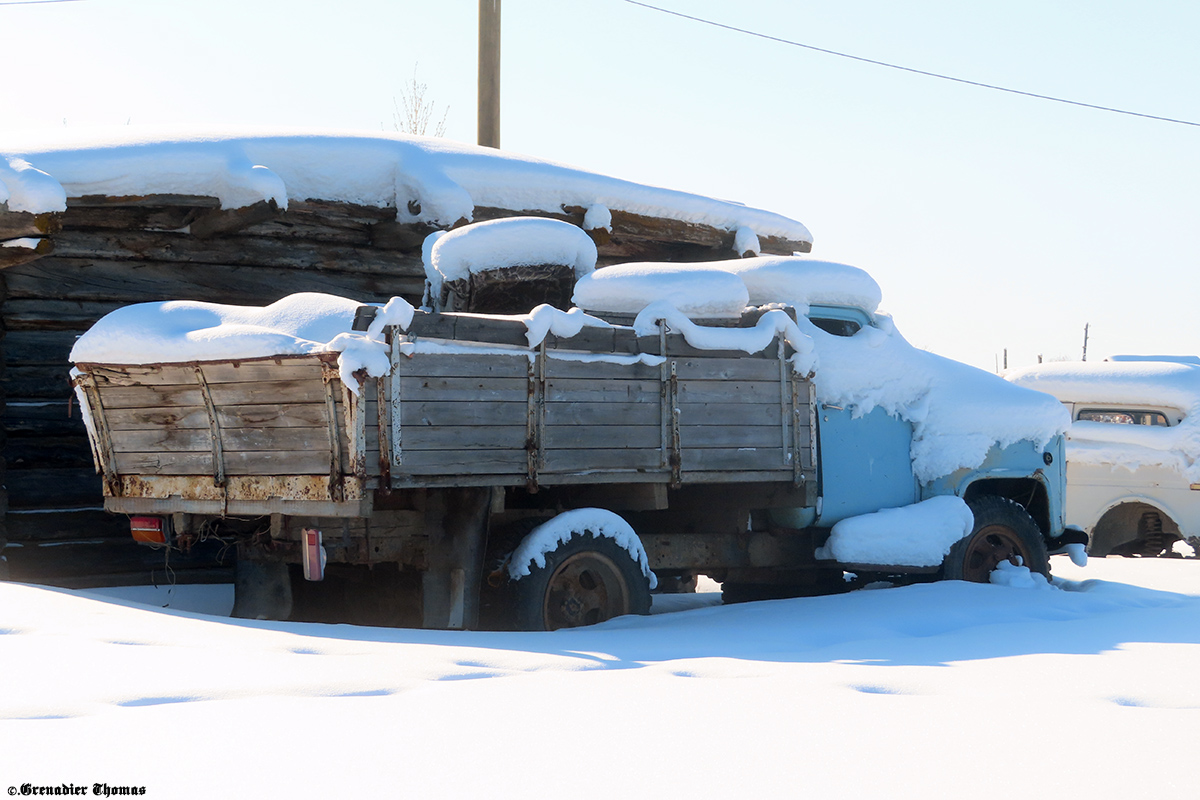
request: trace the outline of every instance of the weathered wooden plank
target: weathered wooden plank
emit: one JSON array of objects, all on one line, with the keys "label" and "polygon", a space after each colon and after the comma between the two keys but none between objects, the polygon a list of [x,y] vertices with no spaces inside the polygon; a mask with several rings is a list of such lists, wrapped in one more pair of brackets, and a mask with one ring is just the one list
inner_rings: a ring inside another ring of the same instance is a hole
[{"label": "weathered wooden plank", "polygon": [[443,355],[439,354],[418,354],[412,357],[402,357],[397,363],[397,374],[404,376],[506,378],[527,379],[529,356],[521,352],[513,355],[491,354],[480,355],[466,354]]},{"label": "weathered wooden plank", "polygon": [[[315,427],[233,428],[221,425],[221,442],[225,452],[258,451],[296,451],[314,449],[327,450],[329,446],[328,427]],[[163,428],[143,430],[126,430],[114,437],[114,451],[119,452],[150,452],[160,450],[179,452],[212,452],[211,436],[207,428]]]},{"label": "weathered wooden plank", "polygon": [[604,403],[584,402],[575,403],[548,403],[546,407],[545,426],[556,425],[659,425],[660,409],[657,402],[633,403],[608,402]]},{"label": "weathered wooden plank", "polygon": [[779,380],[779,367],[777,362],[765,359],[737,358],[695,358],[680,358],[676,362],[676,373],[680,381],[701,380],[742,381],[773,381],[777,388]]},{"label": "weathered wooden plank", "polygon": [[728,426],[712,425],[697,425],[681,426],[680,430],[681,448],[685,451],[690,448],[702,448],[779,447],[781,442],[780,425],[749,425],[737,424]]},{"label": "weathered wooden plank", "polygon": [[489,449],[514,450],[524,448],[527,436],[526,425],[446,426],[431,427],[415,425],[405,427],[402,434],[403,451],[438,450],[458,450]]},{"label": "weathered wooden plank", "polygon": [[681,426],[696,425],[772,425],[779,429],[780,421],[780,407],[778,401],[774,404],[726,403],[679,403]]},{"label": "weathered wooden plank", "polygon": [[[780,383],[778,379],[778,367],[775,363],[776,381],[760,381],[678,380],[677,402],[681,404],[735,402],[747,404],[763,404],[774,403],[778,409],[780,402]],[[787,389],[790,398],[790,385]]]},{"label": "weathered wooden plank", "polygon": [[461,475],[502,474],[525,475],[527,456],[525,449],[504,450],[443,450],[405,451],[402,465],[393,468],[393,477],[406,475]]},{"label": "weathered wooden plank", "polygon": [[525,425],[526,417],[526,402],[515,403],[499,402],[410,402],[401,404],[401,421],[406,434],[409,426],[496,425]]},{"label": "weathered wooden plank", "polygon": [[[312,475],[327,473],[329,468],[329,456],[327,451],[257,451],[224,453],[225,473],[231,475],[261,475],[265,476]],[[211,452],[176,452],[159,450],[151,452],[124,452],[113,455],[116,471],[123,475],[212,475],[213,463]]]},{"label": "weathered wooden plank", "polygon": [[[205,378],[210,385],[231,383],[314,380],[320,382],[323,374],[322,361],[315,356],[284,356],[271,360],[252,360],[236,362],[203,362]],[[194,380],[194,367],[190,364],[163,364],[122,366],[88,365],[88,371],[94,375],[98,386],[184,385]]]},{"label": "weathered wooden plank", "polygon": [[485,401],[524,402],[530,390],[527,378],[470,378],[406,377],[401,379],[399,388],[401,401],[481,402]]},{"label": "weathered wooden plank", "polygon": [[[217,384],[211,387],[213,403],[221,407],[261,404],[282,399],[295,404],[324,402],[324,385],[318,380],[284,380]],[[132,386],[110,386],[101,389],[101,401],[105,408],[152,408],[203,405],[203,398],[199,386],[193,385]]]},{"label": "weathered wooden plank", "polygon": [[[222,427],[231,429],[251,427],[269,428],[286,427],[320,427],[328,425],[324,402],[305,404],[270,404],[218,407],[218,422]],[[205,408],[200,404],[192,406],[181,406],[169,408],[107,408],[107,417],[112,431],[152,430],[168,427],[178,429],[208,429],[209,424]]]},{"label": "weathered wooden plank", "polygon": [[615,332],[614,328],[590,327],[584,327],[578,334],[569,338],[548,334],[546,338],[547,349],[559,349],[606,353],[614,352],[615,346]]},{"label": "weathered wooden plank", "polygon": [[557,358],[552,351],[547,351],[546,372],[547,378],[555,380],[572,379],[620,378],[628,380],[640,380],[661,381],[661,366],[636,362],[628,364],[609,361],[590,360],[582,361]]},{"label": "weathered wooden plank", "polygon": [[547,450],[544,455],[544,462],[541,468],[541,473],[572,472],[581,472],[601,470],[662,470],[666,472],[666,468],[661,468],[661,453],[657,446],[649,448],[603,449],[598,448]]},{"label": "weathered wooden plank", "polygon": [[785,459],[785,454],[781,447],[774,447],[725,449],[727,448],[683,448],[682,453],[682,465],[684,472],[717,470],[728,471],[777,469],[791,471],[791,463]]},{"label": "weathered wooden plank", "polygon": [[625,380],[614,377],[606,379],[555,379],[546,381],[546,401],[548,405],[555,403],[596,402],[629,403],[658,403],[662,392],[662,381],[639,380]]},{"label": "weathered wooden plank", "polygon": [[140,302],[165,298],[230,303],[269,303],[296,292],[315,291],[355,297],[365,301],[385,301],[396,294],[418,302],[424,287],[423,273],[396,272],[373,274],[339,271],[334,263],[327,269],[289,269],[204,263],[136,262],[83,258],[63,258],[53,255],[6,271],[9,298],[58,298],[89,301]]}]

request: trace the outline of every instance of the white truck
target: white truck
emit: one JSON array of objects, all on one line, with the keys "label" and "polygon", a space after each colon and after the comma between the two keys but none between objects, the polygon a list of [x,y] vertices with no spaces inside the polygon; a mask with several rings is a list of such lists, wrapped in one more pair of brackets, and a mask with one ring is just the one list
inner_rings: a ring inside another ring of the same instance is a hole
[{"label": "white truck", "polygon": [[1194,357],[1116,356],[1104,362],[1055,362],[1008,374],[1009,381],[1056,396],[1070,412],[1072,423],[1067,435],[1066,523],[1087,532],[1091,556],[1200,556],[1200,360]]}]

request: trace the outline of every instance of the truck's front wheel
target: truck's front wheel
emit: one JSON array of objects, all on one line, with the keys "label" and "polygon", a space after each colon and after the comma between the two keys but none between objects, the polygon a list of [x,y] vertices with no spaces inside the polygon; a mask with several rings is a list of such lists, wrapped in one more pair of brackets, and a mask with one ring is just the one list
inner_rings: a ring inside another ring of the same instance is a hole
[{"label": "truck's front wheel", "polygon": [[953,545],[943,564],[943,578],[949,580],[962,580],[984,583],[989,582],[991,573],[1003,562],[1024,566],[1033,572],[1049,577],[1049,560],[1044,539],[1035,521],[1021,505],[1004,497],[983,495],[968,502],[976,520],[971,533]]},{"label": "truck's front wheel", "polygon": [[650,592],[648,580],[630,554],[612,539],[583,532],[574,536],[545,555],[545,567],[532,566],[530,573],[515,583],[515,613],[518,628],[522,630],[550,630],[594,624],[621,615],[650,613]]}]

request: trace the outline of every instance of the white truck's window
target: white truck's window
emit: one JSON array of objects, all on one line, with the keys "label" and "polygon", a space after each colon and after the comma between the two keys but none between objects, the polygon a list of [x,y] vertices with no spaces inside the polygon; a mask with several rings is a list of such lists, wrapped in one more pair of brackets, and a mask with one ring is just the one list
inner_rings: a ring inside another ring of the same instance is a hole
[{"label": "white truck's window", "polygon": [[1119,424],[1126,424],[1168,427],[1169,422],[1163,413],[1155,411],[1127,410],[1095,409],[1086,409],[1079,412],[1077,416],[1077,421],[1086,421]]}]

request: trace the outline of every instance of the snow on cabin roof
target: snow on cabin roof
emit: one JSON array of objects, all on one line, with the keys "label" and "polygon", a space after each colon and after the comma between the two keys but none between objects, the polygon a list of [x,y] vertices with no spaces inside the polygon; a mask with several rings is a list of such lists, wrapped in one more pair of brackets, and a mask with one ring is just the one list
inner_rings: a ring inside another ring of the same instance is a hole
[{"label": "snow on cabin roof", "polygon": [[802,257],[772,257],[768,256],[688,264],[649,262],[634,262],[603,268],[576,283],[574,302],[583,309],[600,312],[636,314],[652,302],[666,299],[687,315],[694,317],[737,317],[745,305],[759,306],[774,303],[790,303],[803,308],[816,304],[850,306],[874,314],[881,301],[881,288],[867,272],[852,266]]},{"label": "snow on cabin roof", "polygon": [[1107,403],[1173,407],[1185,411],[1200,409],[1200,364],[1153,360],[1123,361],[1097,362],[1055,362],[1010,372],[1004,377],[1018,385],[1053,395],[1061,401],[1075,403]]},{"label": "snow on cabin roof", "polygon": [[1117,424],[1084,420],[1072,422],[1068,434],[1067,459],[1072,462],[1123,468],[1132,471],[1145,466],[1159,466],[1178,471],[1188,483],[1200,483],[1200,364],[1139,360],[1095,362],[1055,362],[1009,373],[1005,377],[1012,383],[1053,395],[1063,402],[1105,405],[1173,408],[1184,412],[1183,420],[1171,427]]},{"label": "snow on cabin roof", "polygon": [[321,199],[396,209],[398,221],[448,226],[462,219],[472,220],[475,207],[561,212],[565,205],[594,210],[593,221],[613,210],[702,224],[729,231],[745,228],[757,234],[811,243],[812,237],[803,224],[775,213],[689,193],[632,182],[523,155],[443,140],[395,133],[151,131],[129,128],[106,132],[52,131],[32,138],[0,140],[0,202],[6,202],[10,211],[49,212],[64,210],[66,198],[90,195],[129,196],[164,194],[215,196],[228,209],[273,199],[282,208],[291,200]]}]

